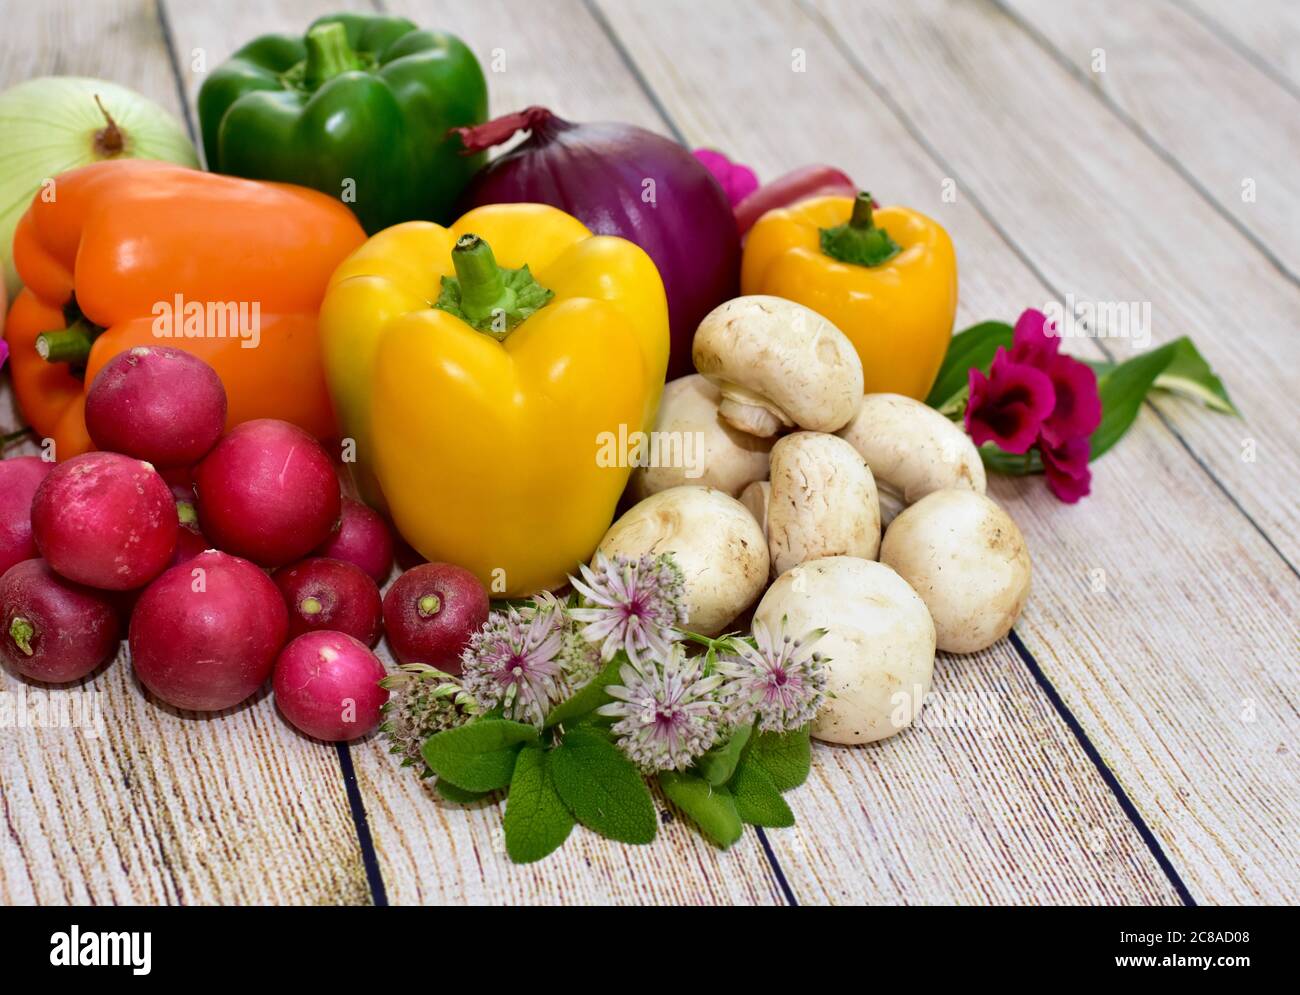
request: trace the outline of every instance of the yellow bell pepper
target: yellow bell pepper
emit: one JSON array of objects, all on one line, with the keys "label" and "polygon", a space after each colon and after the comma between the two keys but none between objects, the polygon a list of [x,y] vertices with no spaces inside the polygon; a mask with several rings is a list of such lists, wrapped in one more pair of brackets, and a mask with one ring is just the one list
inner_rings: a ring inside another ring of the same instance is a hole
[{"label": "yellow bell pepper", "polygon": [[386,505],[403,537],[424,557],[470,568],[497,598],[521,596],[561,585],[578,564],[588,559],[607,529],[631,468],[600,459],[602,432],[622,437],[653,425],[669,351],[667,303],[659,273],[644,251],[624,239],[594,235],[576,219],[557,209],[532,203],[478,207],[447,228],[424,222],[403,223],[376,234],[342,263],[333,276],[319,317],[327,380],[345,438],[355,441],[358,483],[369,502]]},{"label": "yellow bell pepper", "polygon": [[952,335],[957,303],[957,264],[951,240],[942,227],[922,214],[900,206],[874,209],[869,193],[857,197],[823,196],[765,213],[751,229],[744,248],[741,283],[743,294],[769,294],[796,301],[820,313],[843,331],[853,343],[862,361],[866,393],[892,392],[923,400],[933,385]]}]

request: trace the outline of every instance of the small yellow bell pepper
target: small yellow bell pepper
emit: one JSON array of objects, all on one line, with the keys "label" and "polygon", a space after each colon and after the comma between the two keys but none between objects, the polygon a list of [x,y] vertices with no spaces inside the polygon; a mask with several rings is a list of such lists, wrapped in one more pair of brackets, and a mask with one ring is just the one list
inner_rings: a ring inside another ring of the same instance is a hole
[{"label": "small yellow bell pepper", "polygon": [[765,213],[751,229],[744,248],[741,284],[743,294],[769,294],[796,301],[820,313],[843,331],[853,343],[862,361],[866,393],[893,392],[924,400],[933,384],[952,336],[957,300],[957,264],[951,240],[942,227],[922,214],[899,206],[874,209],[869,193],[857,197],[823,196]]},{"label": "small yellow bell pepper", "polygon": [[579,563],[588,560],[610,523],[631,468],[600,458],[602,432],[623,438],[653,424],[667,363],[669,344],[667,301],[658,272],[644,250],[620,238],[593,235],[578,220],[557,209],[534,203],[478,207],[447,228],[424,222],[403,223],[376,234],[338,267],[326,295],[319,319],[327,379],[344,436],[355,443],[359,485],[369,502],[386,505],[403,537],[425,558],[459,564],[474,572],[497,598],[521,596],[561,585]]}]

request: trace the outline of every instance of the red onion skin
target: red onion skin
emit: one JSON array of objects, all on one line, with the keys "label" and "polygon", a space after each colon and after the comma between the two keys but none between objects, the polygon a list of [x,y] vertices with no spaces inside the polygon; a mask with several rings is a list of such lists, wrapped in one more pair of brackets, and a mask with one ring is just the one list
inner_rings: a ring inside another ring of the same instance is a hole
[{"label": "red onion skin", "polygon": [[[739,293],[740,242],[731,208],[719,183],[688,149],[665,137],[631,125],[619,123],[571,124],[540,108],[530,108],[495,127],[491,121],[480,134],[492,144],[506,139],[513,125],[533,131],[526,140],[479,171],[464,194],[464,209],[495,203],[532,202],[553,205],[575,216],[596,234],[624,237],[643,248],[656,264],[667,294],[671,337],[667,380],[692,373],[691,346],[697,325],[709,311]],[[471,135],[466,147],[473,147],[474,129],[462,129]]]}]

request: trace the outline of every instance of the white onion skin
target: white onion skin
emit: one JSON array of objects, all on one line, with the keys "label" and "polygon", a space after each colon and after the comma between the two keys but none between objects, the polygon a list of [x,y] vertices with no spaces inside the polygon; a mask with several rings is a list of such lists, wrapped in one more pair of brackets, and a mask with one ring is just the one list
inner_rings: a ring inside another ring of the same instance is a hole
[{"label": "white onion skin", "polygon": [[[41,77],[23,82],[0,94],[0,147],[6,153],[0,168],[0,257],[3,261],[5,286],[11,300],[21,285],[12,261],[12,240],[17,223],[45,181],[67,171],[104,158],[138,158],[162,160],[198,168],[198,158],[184,126],[158,104],[117,83],[84,77]],[[125,143],[114,157],[97,147],[96,135],[107,127],[105,117],[95,100],[96,95],[116,123]]]}]

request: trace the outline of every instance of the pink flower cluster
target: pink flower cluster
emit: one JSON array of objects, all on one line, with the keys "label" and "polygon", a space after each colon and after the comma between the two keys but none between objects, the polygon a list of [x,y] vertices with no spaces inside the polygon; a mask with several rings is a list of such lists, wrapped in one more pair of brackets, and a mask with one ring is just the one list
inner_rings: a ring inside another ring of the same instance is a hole
[{"label": "pink flower cluster", "polygon": [[694,150],[693,154],[714,176],[722,187],[733,207],[759,187],[757,175],[747,166],[729,159],[725,154],[712,149],[700,148]]},{"label": "pink flower cluster", "polygon": [[1030,309],[1023,312],[1015,324],[1012,349],[999,348],[986,377],[977,367],[969,371],[969,399],[965,417],[966,430],[977,445],[992,442],[1009,453],[1026,453],[1037,446],[1050,490],[1062,501],[1073,504],[1090,492],[1090,437],[1100,423],[1102,411],[1095,372],[1085,364],[1059,352],[1060,340],[1042,312]]}]

